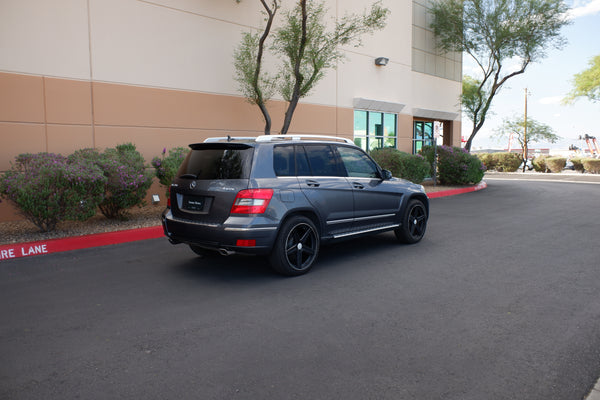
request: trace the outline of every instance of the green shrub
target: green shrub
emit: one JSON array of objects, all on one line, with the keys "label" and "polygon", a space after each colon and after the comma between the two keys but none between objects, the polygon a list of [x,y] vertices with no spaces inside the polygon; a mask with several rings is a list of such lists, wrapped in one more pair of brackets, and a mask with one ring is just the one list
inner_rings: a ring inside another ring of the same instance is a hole
[{"label": "green shrub", "polygon": [[104,199],[99,205],[100,212],[110,219],[127,219],[127,209],[137,206],[142,206],[147,192],[152,183],[152,173],[146,170],[143,156],[137,151],[135,145],[128,143],[107,149],[103,154],[94,149],[83,149],[72,154],[69,158],[78,159],[85,159],[99,166],[107,179],[105,186]]},{"label": "green shrub", "polygon": [[541,155],[536,157],[532,160],[532,164],[533,166],[535,171],[540,172],[548,172],[548,170],[545,159],[549,158],[549,156]]},{"label": "green shrub", "polygon": [[414,183],[420,183],[430,174],[430,167],[426,160],[420,155],[413,155],[391,148],[382,148],[371,151],[371,155],[373,158],[382,168],[390,170],[394,176],[408,180]]},{"label": "green shrub", "polygon": [[571,159],[572,164],[573,163],[574,169],[575,171],[582,172],[583,174],[584,170],[583,159],[580,157],[575,157]]},{"label": "green shrub", "polygon": [[[471,154],[466,150],[459,147],[437,146],[438,162],[438,175],[440,183],[451,185],[457,185],[474,184],[480,182],[484,175],[486,168],[480,159],[476,156]],[[433,160],[433,149],[428,145],[423,147],[425,157]]]},{"label": "green shrub", "polygon": [[585,171],[591,173],[596,174],[600,173],[600,159],[588,158],[586,158],[582,160],[582,161]]},{"label": "green shrub", "polygon": [[155,170],[155,175],[163,186],[167,186],[167,191],[180,166],[190,149],[182,147],[177,147],[169,150],[168,155],[166,155],[166,148],[163,149],[161,156],[154,157],[151,162],[151,164]]},{"label": "green shrub", "polygon": [[[426,145],[427,146],[423,146],[419,153],[424,157],[430,167],[430,171],[428,175],[433,176],[434,172],[433,167],[434,156],[435,152],[434,153],[434,148],[435,147]],[[439,150],[439,145],[438,148]]]},{"label": "green shrub", "polygon": [[4,173],[0,179],[0,195],[12,202],[23,216],[34,224],[42,231],[51,231],[55,229],[57,224],[64,220],[86,220],[95,214],[98,206],[103,198],[105,178],[101,170],[93,164],[82,160],[70,160],[61,155],[49,153],[40,153],[36,154],[22,154],[17,157],[10,170]]},{"label": "green shrub", "polygon": [[487,170],[496,170],[496,158],[494,157],[494,153],[480,153],[475,155],[482,161],[482,163],[485,165]]},{"label": "green shrub", "polygon": [[549,157],[545,159],[545,162],[547,167],[550,172],[557,173],[562,172],[566,164],[566,158],[562,157]]},{"label": "green shrub", "polygon": [[492,156],[495,160],[495,169],[500,172],[516,172],[519,168],[522,163],[522,156],[517,153],[507,152],[493,153]]}]

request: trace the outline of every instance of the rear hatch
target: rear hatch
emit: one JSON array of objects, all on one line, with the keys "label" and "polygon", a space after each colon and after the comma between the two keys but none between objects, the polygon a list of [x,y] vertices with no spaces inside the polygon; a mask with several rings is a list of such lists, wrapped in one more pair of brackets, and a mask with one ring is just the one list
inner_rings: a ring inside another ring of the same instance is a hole
[{"label": "rear hatch", "polygon": [[239,191],[248,188],[250,173],[254,151],[254,147],[241,143],[202,143],[190,145],[192,149],[180,167],[171,187],[171,209],[174,217],[193,221],[204,224],[222,224],[228,217],[236,195]]}]

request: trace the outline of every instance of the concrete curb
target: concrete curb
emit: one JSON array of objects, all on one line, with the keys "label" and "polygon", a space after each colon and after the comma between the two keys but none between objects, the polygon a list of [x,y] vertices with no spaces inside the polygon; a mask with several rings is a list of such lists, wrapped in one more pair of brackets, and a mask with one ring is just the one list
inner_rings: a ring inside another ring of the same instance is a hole
[{"label": "concrete curb", "polygon": [[56,239],[51,239],[43,241],[20,243],[4,245],[0,245],[0,261],[16,258],[48,254],[116,244],[149,239],[158,238],[164,236],[162,225],[144,228],[118,231]]},{"label": "concrete curb", "polygon": [[[151,227],[118,231],[73,237],[46,240],[42,241],[19,243],[4,245],[0,245],[0,261],[18,258],[49,254],[110,245],[157,238],[164,236],[162,225]],[[429,199],[449,196],[482,190],[488,186],[485,182],[482,182],[475,186],[467,188],[455,189],[429,193],[428,195]]]},{"label": "concrete curb", "polygon": [[465,188],[454,189],[436,192],[432,192],[427,194],[428,198],[431,199],[440,197],[444,197],[473,192],[481,190],[487,188],[487,183],[483,181],[478,184],[474,186]]}]

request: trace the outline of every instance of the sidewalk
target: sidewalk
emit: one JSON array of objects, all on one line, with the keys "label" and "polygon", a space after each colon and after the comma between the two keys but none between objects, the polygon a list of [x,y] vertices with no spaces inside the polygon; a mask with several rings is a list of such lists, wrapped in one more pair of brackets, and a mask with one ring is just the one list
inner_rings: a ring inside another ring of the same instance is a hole
[{"label": "sidewalk", "polygon": [[[165,236],[161,225],[150,227],[116,231],[111,232],[44,240],[33,242],[13,243],[4,245],[0,245],[0,262],[6,260],[17,258],[49,254],[82,249],[130,242],[158,238]],[[428,198],[434,198],[443,197],[472,192],[484,189],[488,185],[483,181],[479,184],[474,186],[444,190],[437,190],[440,188],[428,187]]]},{"label": "sidewalk", "polygon": [[590,174],[573,171],[564,171],[560,173],[542,173],[533,171],[508,173],[491,171],[485,173],[484,180],[513,180],[536,181],[549,181],[560,182],[585,183],[600,184],[600,174]]}]

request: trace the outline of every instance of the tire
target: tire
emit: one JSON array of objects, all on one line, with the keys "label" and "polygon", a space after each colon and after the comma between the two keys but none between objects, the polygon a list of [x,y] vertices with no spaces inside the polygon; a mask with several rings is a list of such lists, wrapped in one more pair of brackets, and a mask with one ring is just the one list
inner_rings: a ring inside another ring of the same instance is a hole
[{"label": "tire", "polygon": [[277,237],[272,251],[269,257],[271,267],[277,272],[283,275],[290,276],[297,276],[307,273],[312,267],[318,255],[320,243],[320,238],[319,233],[315,225],[309,218],[302,216],[293,216],[284,222]]},{"label": "tire", "polygon": [[417,199],[411,199],[409,202],[402,220],[402,226],[396,229],[394,232],[397,238],[401,243],[412,244],[419,242],[424,237],[426,229],[428,217],[427,210],[423,202]]},{"label": "tire", "polygon": [[198,255],[202,257],[213,257],[219,254],[215,251],[210,250],[199,246],[190,244],[189,246],[192,251]]}]

